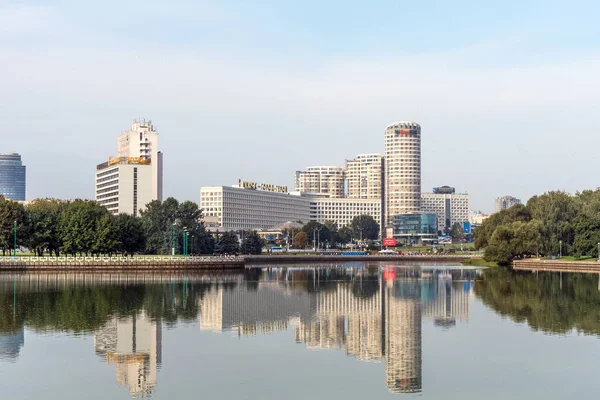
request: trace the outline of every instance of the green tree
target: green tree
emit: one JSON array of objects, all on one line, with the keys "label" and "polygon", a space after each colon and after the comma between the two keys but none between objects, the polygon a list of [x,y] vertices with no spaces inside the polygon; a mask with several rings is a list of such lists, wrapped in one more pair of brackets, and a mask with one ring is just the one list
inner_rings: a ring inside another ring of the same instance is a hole
[{"label": "green tree", "polygon": [[107,209],[93,201],[83,200],[77,199],[66,204],[60,216],[58,226],[59,240],[61,244],[61,250],[65,253],[75,255],[78,253],[84,253],[87,255],[92,252],[97,250],[96,236],[99,224],[102,217],[108,214]]},{"label": "green tree", "polygon": [[232,231],[228,232],[221,234],[217,242],[215,249],[217,253],[222,254],[232,254],[239,253],[240,250],[238,237],[236,233]]},{"label": "green tree", "polygon": [[29,227],[28,231],[29,233],[26,245],[34,251],[38,256],[42,256],[46,250],[50,254],[54,253],[58,257],[60,253],[60,245],[58,229],[59,219],[65,203],[59,200],[51,199],[36,199],[25,208]]},{"label": "green tree", "polygon": [[107,213],[97,219],[95,230],[94,241],[91,250],[92,253],[97,255],[102,254],[111,254],[116,251],[117,251],[120,246],[120,237],[115,217],[111,214]]},{"label": "green tree", "polygon": [[299,249],[303,249],[307,247],[308,243],[308,237],[306,233],[307,232],[299,232],[294,236],[292,246],[293,244],[293,248]]},{"label": "green tree", "polygon": [[19,246],[25,244],[26,239],[28,236],[28,227],[26,221],[26,215],[24,207],[20,204],[14,201],[7,199],[0,195],[0,245],[4,256],[6,252],[11,253],[14,247],[14,233],[15,221],[17,224],[17,245]]},{"label": "green tree", "polygon": [[[178,248],[180,227],[176,224],[178,213],[179,202],[175,199],[170,197],[163,201],[155,200],[147,204],[145,209],[140,211],[140,215],[146,238],[146,245],[145,252],[149,254],[170,254],[172,247]],[[172,243],[172,228],[177,228],[176,243]]]},{"label": "green tree", "polygon": [[348,226],[344,226],[338,230],[338,237],[339,243],[343,244],[347,244],[348,243],[352,240],[352,231],[350,227]]},{"label": "green tree", "polygon": [[306,233],[308,241],[314,241],[314,246],[318,245],[317,244],[317,240],[321,244],[327,241],[331,242],[331,233],[329,229],[324,225],[316,221],[312,221],[303,226],[302,231]]},{"label": "green tree", "polygon": [[244,235],[241,248],[243,249],[244,254],[260,255],[264,246],[265,246],[265,241],[261,238],[259,236],[256,231],[245,231]]},{"label": "green tree", "polygon": [[[202,212],[196,203],[189,201],[179,203],[175,198],[169,198],[162,202],[157,200],[149,203],[145,210],[140,211],[146,239],[146,252],[152,254],[170,254],[173,246],[180,255],[183,251],[183,233],[186,229],[189,234],[189,246],[188,250],[196,253],[211,254],[214,250],[214,242],[206,230],[202,221]],[[172,231],[175,230],[175,241],[173,244]]]},{"label": "green tree", "polygon": [[462,225],[458,223],[455,223],[452,227],[450,231],[450,234],[453,240],[460,242],[464,239],[465,235],[464,236],[464,231]]},{"label": "green tree", "polygon": [[353,218],[350,224],[350,228],[355,239],[370,240],[374,240],[378,239],[380,227],[373,217],[369,215],[361,215]]},{"label": "green tree", "polygon": [[145,248],[145,233],[141,219],[128,214],[118,214],[115,219],[116,229],[118,233],[118,245],[117,250],[126,256],[141,252],[143,252]]}]

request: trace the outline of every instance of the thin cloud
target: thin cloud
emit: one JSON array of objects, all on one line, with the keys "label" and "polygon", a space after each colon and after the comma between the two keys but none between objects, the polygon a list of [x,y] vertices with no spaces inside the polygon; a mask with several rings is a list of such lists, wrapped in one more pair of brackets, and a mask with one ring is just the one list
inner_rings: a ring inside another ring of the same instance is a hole
[{"label": "thin cloud", "polygon": [[55,9],[51,7],[45,6],[12,5],[0,6],[0,38],[17,38],[25,35],[38,34],[51,30],[55,25],[57,14]]}]

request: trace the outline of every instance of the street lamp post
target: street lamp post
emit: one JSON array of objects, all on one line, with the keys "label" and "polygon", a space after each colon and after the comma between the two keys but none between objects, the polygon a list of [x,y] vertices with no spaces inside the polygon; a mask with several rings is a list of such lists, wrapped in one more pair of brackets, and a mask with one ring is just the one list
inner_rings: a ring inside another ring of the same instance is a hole
[{"label": "street lamp post", "polygon": [[17,222],[15,219],[14,224],[14,257],[16,260],[17,254]]},{"label": "street lamp post", "polygon": [[562,240],[560,240],[559,243],[559,258],[562,258]]},{"label": "street lamp post", "polygon": [[192,238],[191,243],[190,255],[191,253],[192,257],[194,253],[193,252],[194,236],[193,234],[191,237]]},{"label": "street lamp post", "polygon": [[182,237],[183,241],[182,248],[182,252],[185,258],[186,256],[187,258],[187,227],[185,227],[183,228]]},{"label": "street lamp post", "polygon": [[176,252],[176,237],[175,228],[176,224],[174,222],[172,225],[171,238],[172,236],[172,256],[175,256]]},{"label": "street lamp post", "polygon": [[189,233],[190,232],[186,231],[186,259],[189,255]]}]

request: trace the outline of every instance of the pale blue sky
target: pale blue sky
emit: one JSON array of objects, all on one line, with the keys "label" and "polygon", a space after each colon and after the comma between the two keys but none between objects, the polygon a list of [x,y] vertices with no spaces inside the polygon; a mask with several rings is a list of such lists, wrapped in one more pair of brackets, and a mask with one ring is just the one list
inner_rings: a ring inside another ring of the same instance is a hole
[{"label": "pale blue sky", "polygon": [[472,195],[472,208],[492,211],[494,197],[509,194],[524,198],[553,188],[573,191],[598,187],[597,163],[600,95],[600,4],[592,1],[479,2],[475,1],[373,1],[369,2],[279,1],[24,1],[0,0],[0,152],[20,151],[28,168],[28,197],[93,197],[94,166],[116,152],[116,136],[137,117],[152,119],[160,131],[161,147],[165,154],[165,195],[198,201],[200,185],[233,185],[238,178],[292,186],[294,171],[309,165],[339,164],[361,152],[383,152],[383,130],[388,123],[403,119],[417,120],[423,127],[423,190],[446,184]]}]

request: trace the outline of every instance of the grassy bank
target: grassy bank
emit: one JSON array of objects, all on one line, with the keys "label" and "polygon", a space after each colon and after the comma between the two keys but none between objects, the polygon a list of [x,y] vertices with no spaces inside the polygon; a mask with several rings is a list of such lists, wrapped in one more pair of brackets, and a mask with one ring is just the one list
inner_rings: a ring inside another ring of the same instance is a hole
[{"label": "grassy bank", "polygon": [[493,262],[488,262],[486,261],[482,258],[471,258],[460,262],[464,265],[469,266],[490,267],[497,267],[498,265],[497,263]]}]

